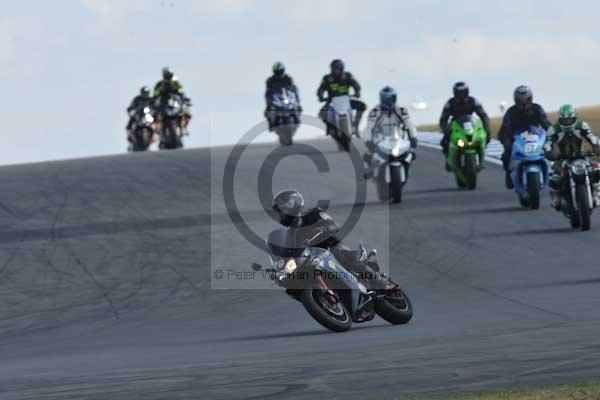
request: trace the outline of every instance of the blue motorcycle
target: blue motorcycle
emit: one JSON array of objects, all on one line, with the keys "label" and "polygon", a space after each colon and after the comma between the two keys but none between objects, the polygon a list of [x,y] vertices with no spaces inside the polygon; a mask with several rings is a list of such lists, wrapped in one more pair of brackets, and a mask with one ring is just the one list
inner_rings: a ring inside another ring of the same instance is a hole
[{"label": "blue motorcycle", "polygon": [[549,171],[549,167],[544,155],[544,146],[547,136],[544,129],[534,126],[530,126],[529,129],[515,134],[512,149],[510,161],[510,168],[512,181],[519,198],[520,204],[524,207],[532,209],[539,209],[541,194],[548,183]]}]

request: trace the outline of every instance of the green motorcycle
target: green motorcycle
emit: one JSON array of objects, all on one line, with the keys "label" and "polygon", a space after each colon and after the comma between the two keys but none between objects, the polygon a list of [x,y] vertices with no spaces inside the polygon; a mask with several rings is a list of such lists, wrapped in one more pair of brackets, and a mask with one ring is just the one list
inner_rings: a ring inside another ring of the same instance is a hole
[{"label": "green motorcycle", "polygon": [[472,116],[464,116],[452,121],[451,126],[451,134],[447,162],[451,170],[455,174],[457,185],[461,188],[465,188],[469,190],[474,190],[477,185],[477,176],[479,172],[485,168],[485,151],[487,140],[487,134],[480,121],[473,121]]}]

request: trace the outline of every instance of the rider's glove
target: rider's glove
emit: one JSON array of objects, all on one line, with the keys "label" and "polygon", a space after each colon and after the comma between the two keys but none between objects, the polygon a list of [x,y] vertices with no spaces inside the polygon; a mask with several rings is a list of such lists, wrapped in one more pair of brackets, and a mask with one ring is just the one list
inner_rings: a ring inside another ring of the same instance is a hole
[{"label": "rider's glove", "polygon": [[416,138],[410,138],[411,149],[412,148],[414,149],[417,148],[418,144],[418,139]]},{"label": "rider's glove", "polygon": [[324,96],[321,95],[319,96],[318,97],[319,102],[325,102],[326,100]]},{"label": "rider's glove", "polygon": [[376,146],[373,142],[369,140],[370,141],[365,141],[365,145],[368,150],[372,152],[373,151],[375,150]]}]

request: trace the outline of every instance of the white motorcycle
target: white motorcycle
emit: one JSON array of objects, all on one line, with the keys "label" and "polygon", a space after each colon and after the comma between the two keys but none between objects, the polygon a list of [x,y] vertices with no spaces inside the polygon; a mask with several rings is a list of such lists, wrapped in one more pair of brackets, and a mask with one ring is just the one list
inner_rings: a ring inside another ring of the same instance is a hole
[{"label": "white motorcycle", "polygon": [[403,131],[398,127],[394,127],[391,132],[380,134],[381,138],[376,144],[375,150],[370,160],[370,165],[364,166],[372,172],[372,178],[376,184],[378,196],[381,201],[390,201],[394,203],[400,203],[402,200],[402,194],[403,188],[407,181],[409,168],[411,163],[415,159],[415,155],[411,148],[411,144],[407,137],[407,133]]},{"label": "white motorcycle", "polygon": [[349,151],[352,138],[352,131],[354,116],[350,101],[350,96],[346,95],[331,97],[326,117],[328,134],[332,136],[337,142],[340,149],[347,152]]}]

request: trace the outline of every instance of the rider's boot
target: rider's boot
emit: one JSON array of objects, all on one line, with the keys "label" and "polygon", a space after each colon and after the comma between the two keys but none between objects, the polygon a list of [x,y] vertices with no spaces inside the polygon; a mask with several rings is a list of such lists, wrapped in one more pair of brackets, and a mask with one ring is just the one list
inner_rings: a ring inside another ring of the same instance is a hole
[{"label": "rider's boot", "polygon": [[551,202],[552,207],[558,211],[560,211],[562,200],[560,194],[560,176],[556,174],[552,174],[549,180],[549,186],[550,190]]},{"label": "rider's boot", "polygon": [[551,204],[554,209],[558,211],[560,211],[561,207],[561,199],[560,194],[558,191],[551,189],[550,192],[551,200]]},{"label": "rider's boot", "polygon": [[359,110],[356,112],[355,119],[353,129],[353,134],[360,138],[359,126],[363,115],[364,111]]},{"label": "rider's boot", "polygon": [[372,156],[373,155],[369,153],[365,153],[363,156],[363,161],[365,173],[364,171],[364,177],[365,179],[369,179],[373,177],[373,169],[371,166]]},{"label": "rider's boot", "polygon": [[507,189],[514,189],[514,185],[512,180],[511,173],[509,170],[506,170],[505,173],[505,185]]},{"label": "rider's boot", "polygon": [[452,169],[448,161],[448,146],[447,142],[442,141],[441,145],[442,147],[442,151],[444,155],[445,165],[445,169],[447,172],[451,172],[452,170]]}]

